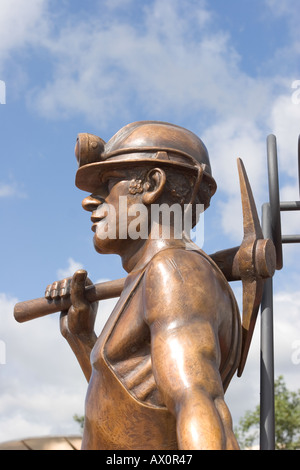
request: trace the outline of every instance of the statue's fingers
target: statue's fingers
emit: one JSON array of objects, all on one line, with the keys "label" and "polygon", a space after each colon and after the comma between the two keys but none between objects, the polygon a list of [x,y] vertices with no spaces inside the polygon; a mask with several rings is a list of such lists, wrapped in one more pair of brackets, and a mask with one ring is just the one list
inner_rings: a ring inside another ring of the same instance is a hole
[{"label": "statue's fingers", "polygon": [[60,282],[59,289],[59,296],[61,297],[65,297],[69,295],[70,295],[71,289],[71,284],[72,278],[66,278]]},{"label": "statue's fingers", "polygon": [[79,270],[74,273],[74,274],[71,281],[71,302],[75,309],[79,309],[86,306],[85,291],[87,272],[84,270]]},{"label": "statue's fingers", "polygon": [[54,299],[58,297],[59,296],[58,289],[58,282],[56,281],[57,282],[53,282],[50,288],[50,298]]},{"label": "statue's fingers", "polygon": [[49,300],[51,299],[51,293],[50,295],[51,287],[53,285],[49,284],[46,288],[45,293],[45,298]]}]

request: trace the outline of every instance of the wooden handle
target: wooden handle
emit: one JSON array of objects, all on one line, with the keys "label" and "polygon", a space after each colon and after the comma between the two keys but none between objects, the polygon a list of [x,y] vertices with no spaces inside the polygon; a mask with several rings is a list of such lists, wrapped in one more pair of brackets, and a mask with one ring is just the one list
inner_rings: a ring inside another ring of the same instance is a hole
[{"label": "wooden handle", "polygon": [[[48,300],[44,297],[17,303],[14,308],[14,316],[17,321],[21,323],[57,312],[68,310],[71,305],[70,295],[64,298],[59,298],[52,300]],[[124,286],[125,278],[109,281],[86,287],[85,291],[87,300],[91,302],[112,298],[120,296]]]},{"label": "wooden handle", "polygon": [[[54,313],[68,310],[71,305],[70,296],[63,298],[59,298],[52,300],[48,300],[44,297],[32,300],[24,301],[16,304],[14,308],[14,316],[17,321],[21,323],[48,315]],[[117,297],[120,295],[123,289],[126,277],[118,280],[109,281],[86,287],[86,299],[91,302]],[[234,263],[234,259],[237,253],[239,247],[224,250],[216,253],[210,256],[222,270],[229,281],[240,279],[239,273],[235,272],[233,268]]]},{"label": "wooden handle", "polygon": [[[63,298],[59,298],[52,300],[48,300],[44,297],[32,300],[24,301],[16,304],[14,308],[14,316],[17,321],[21,323],[50,314],[62,311],[68,310],[71,305],[70,296]],[[233,281],[240,280],[241,276],[236,261],[240,246],[224,250],[209,255],[219,267],[224,274],[228,281]],[[120,295],[124,287],[126,277],[118,280],[109,281],[86,287],[86,297],[88,301],[92,302],[120,296]]]}]

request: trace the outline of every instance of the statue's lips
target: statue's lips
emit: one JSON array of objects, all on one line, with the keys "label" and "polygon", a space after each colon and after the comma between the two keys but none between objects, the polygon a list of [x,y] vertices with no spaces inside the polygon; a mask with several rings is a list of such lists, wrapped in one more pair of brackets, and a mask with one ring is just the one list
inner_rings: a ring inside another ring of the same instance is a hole
[{"label": "statue's lips", "polygon": [[96,230],[98,223],[105,219],[105,218],[107,214],[101,217],[97,216],[91,216],[91,220],[93,223],[91,227],[91,230],[94,232],[96,232]]}]

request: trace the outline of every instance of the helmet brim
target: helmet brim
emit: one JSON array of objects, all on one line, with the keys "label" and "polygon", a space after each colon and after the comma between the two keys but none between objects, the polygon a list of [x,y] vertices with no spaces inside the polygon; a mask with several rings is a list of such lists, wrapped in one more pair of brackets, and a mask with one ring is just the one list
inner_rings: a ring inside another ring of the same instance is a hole
[{"label": "helmet brim", "polygon": [[[78,169],[76,175],[75,184],[80,189],[92,193],[96,191],[101,184],[102,175],[106,172],[116,169],[124,169],[147,166],[172,167],[193,174],[197,171],[197,166],[193,166],[189,164],[181,162],[175,162],[171,160],[147,158],[143,157],[142,161],[140,158],[132,158],[124,160],[111,159],[106,161],[90,163],[83,166]],[[213,177],[204,170],[203,177],[209,180],[209,182],[211,193],[211,197],[216,192],[217,186]]]}]

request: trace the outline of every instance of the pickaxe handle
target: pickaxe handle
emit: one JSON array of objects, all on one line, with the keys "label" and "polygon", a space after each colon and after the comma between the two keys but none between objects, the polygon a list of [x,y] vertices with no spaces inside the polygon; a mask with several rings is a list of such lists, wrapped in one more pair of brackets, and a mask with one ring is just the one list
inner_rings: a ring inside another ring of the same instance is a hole
[{"label": "pickaxe handle", "polygon": [[[70,295],[52,300],[49,300],[44,297],[17,303],[14,308],[14,316],[17,321],[21,323],[62,311],[67,311],[71,305]],[[220,251],[215,253],[210,256],[219,267],[229,282],[230,281],[241,280],[241,274],[239,270],[238,254],[240,247],[236,247]],[[86,287],[86,299],[91,302],[118,297],[124,288],[125,278],[109,281],[92,285]],[[268,261],[269,257],[264,255],[264,250],[259,250],[260,256],[259,269],[263,277],[269,277],[273,275],[272,266]],[[268,242],[266,239],[264,242]]]},{"label": "pickaxe handle", "polygon": [[[58,312],[68,310],[71,306],[71,300],[69,294],[68,296],[59,298],[52,300],[48,300],[44,297],[17,303],[14,308],[14,316],[17,321],[21,323],[24,322]],[[104,282],[85,287],[87,301],[92,302],[120,296],[125,283],[125,278]]]},{"label": "pickaxe handle", "polygon": [[[44,297],[17,303],[14,308],[14,316],[17,321],[21,323],[48,315],[50,314],[68,310],[71,305],[70,295],[63,297],[59,297],[53,300],[49,300]],[[120,296],[123,289],[126,278],[103,282],[86,287],[86,297],[88,301],[92,302]],[[237,247],[232,249],[221,251],[211,256],[214,260],[224,272],[225,276],[229,276],[230,280],[236,280],[241,279],[239,274],[236,269],[233,269],[234,258],[239,248]]]}]

